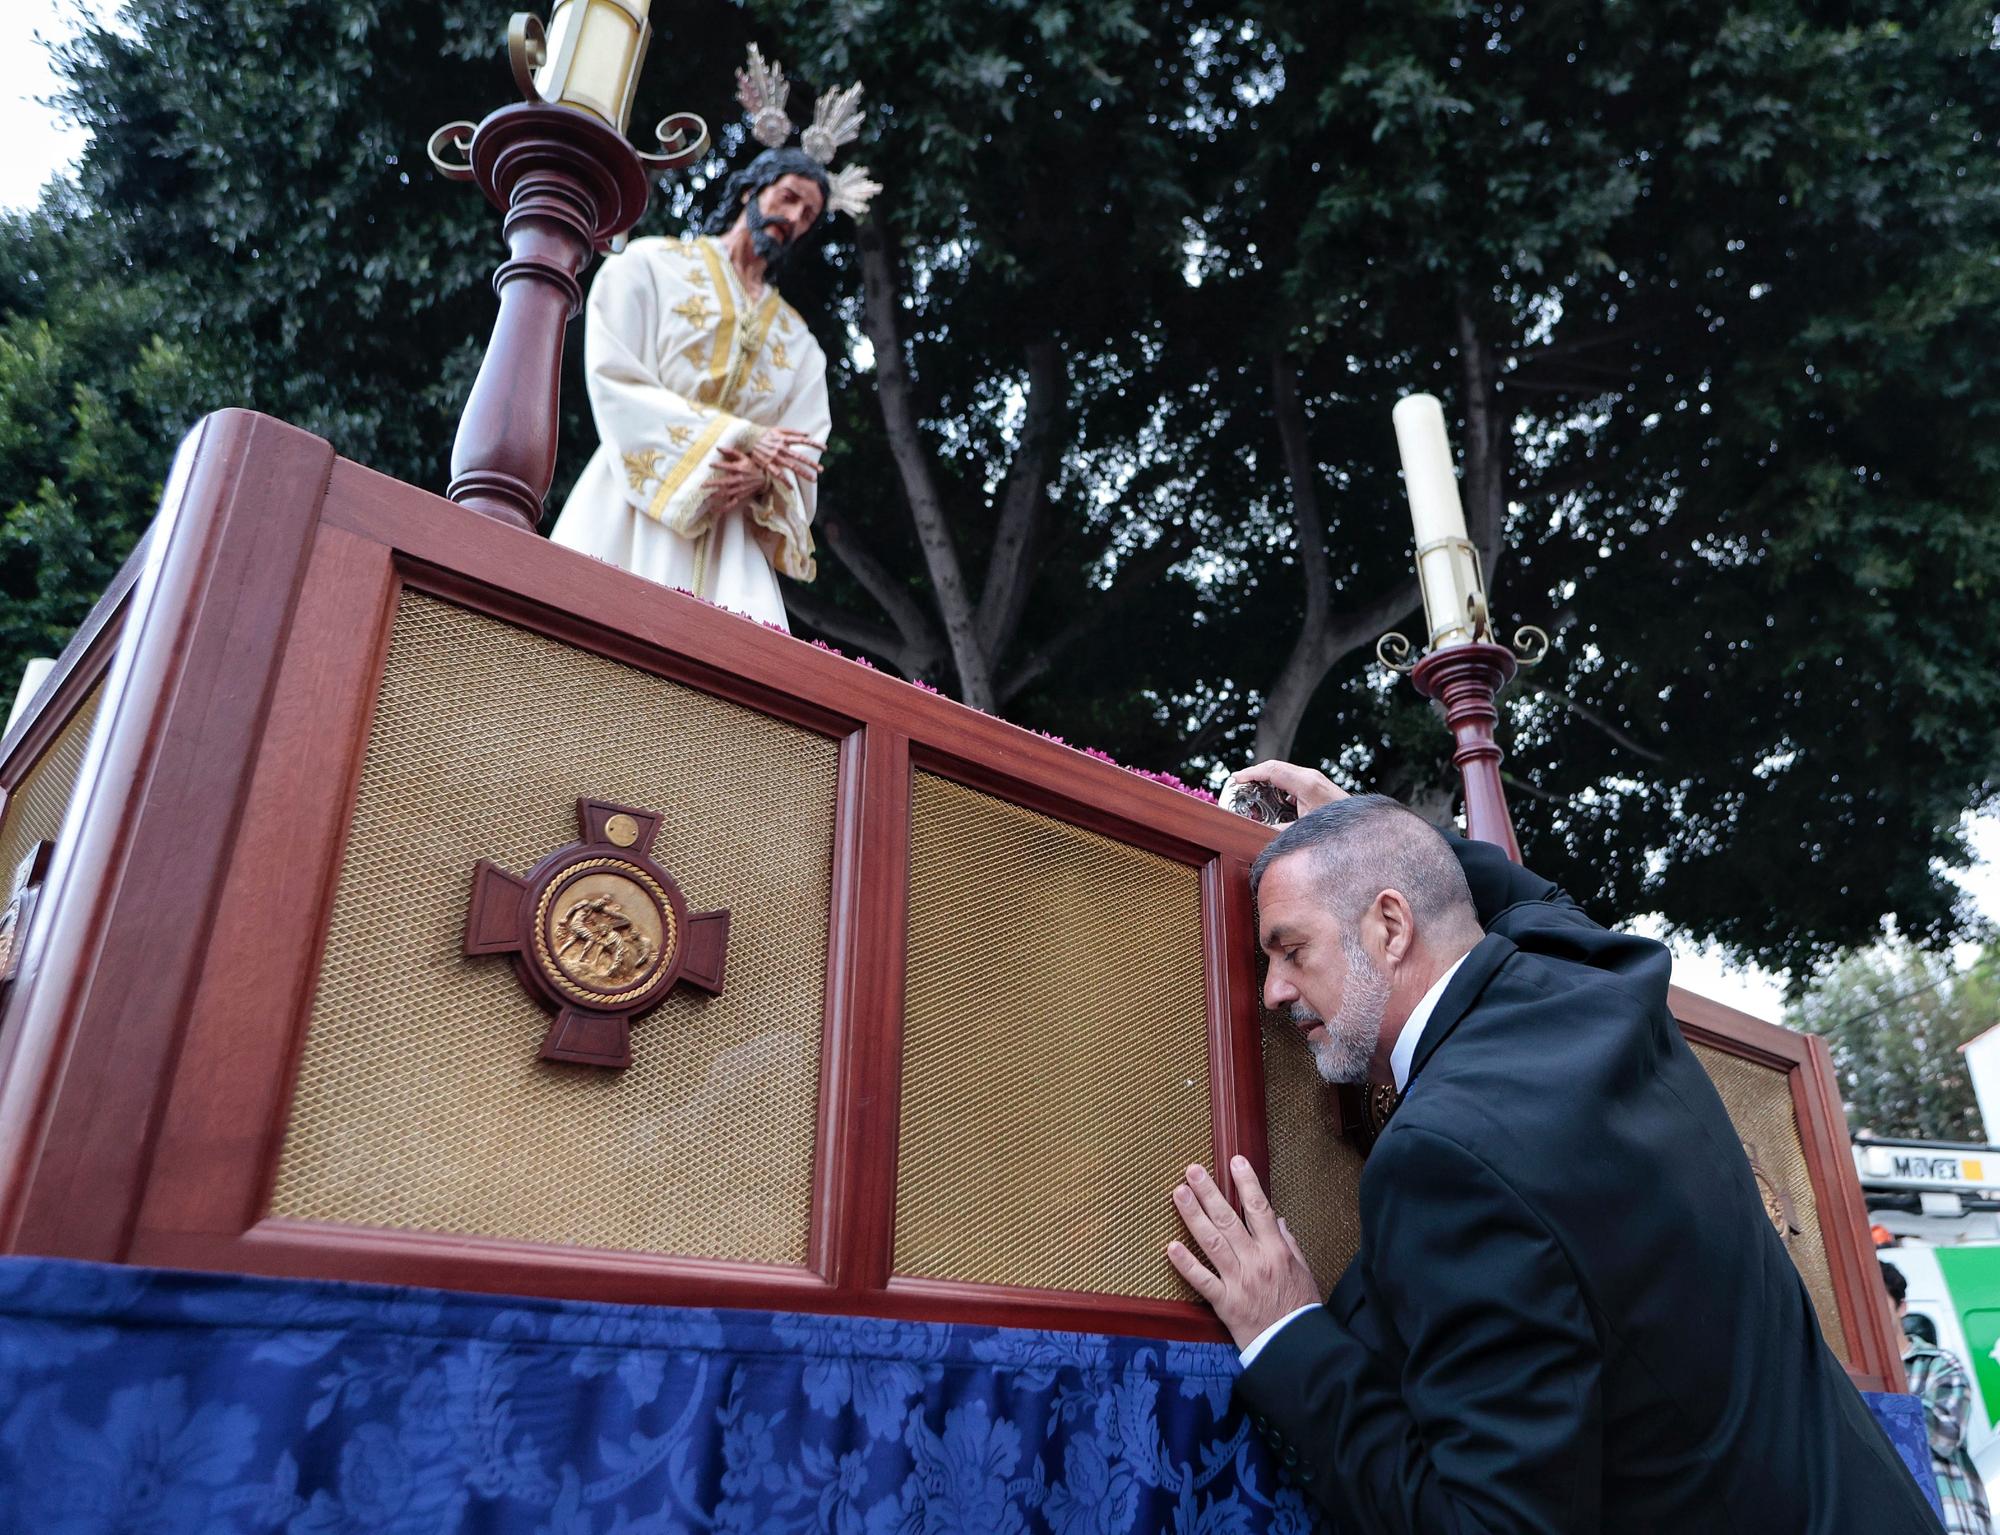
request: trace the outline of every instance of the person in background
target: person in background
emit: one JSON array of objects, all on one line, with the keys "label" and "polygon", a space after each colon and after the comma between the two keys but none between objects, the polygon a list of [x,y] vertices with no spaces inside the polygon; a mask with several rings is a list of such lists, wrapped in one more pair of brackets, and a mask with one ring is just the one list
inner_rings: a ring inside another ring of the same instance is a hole
[{"label": "person in background", "polygon": [[1906,1277],[1886,1261],[1880,1264],[1882,1276],[1907,1340],[1903,1357],[1910,1392],[1923,1401],[1933,1469],[1942,1505],[1944,1525],[1948,1535],[1993,1535],[1986,1494],[1964,1438],[1972,1400],[1972,1383],[1966,1368],[1955,1356],[1937,1344],[1935,1330],[1929,1319],[1908,1311]]}]

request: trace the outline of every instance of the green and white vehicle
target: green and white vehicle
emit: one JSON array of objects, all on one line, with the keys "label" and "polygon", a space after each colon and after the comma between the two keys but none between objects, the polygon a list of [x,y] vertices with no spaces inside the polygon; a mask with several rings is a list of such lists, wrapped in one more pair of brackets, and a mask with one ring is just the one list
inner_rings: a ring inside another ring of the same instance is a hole
[{"label": "green and white vehicle", "polygon": [[2000,1484],[2000,1146],[1858,1139],[1853,1148],[1871,1220],[1896,1238],[1897,1245],[1883,1248],[1878,1255],[1905,1275],[1909,1311],[1931,1319],[1940,1345],[1969,1366],[1975,1385],[1975,1404],[1967,1424],[1968,1448],[1988,1489]]}]

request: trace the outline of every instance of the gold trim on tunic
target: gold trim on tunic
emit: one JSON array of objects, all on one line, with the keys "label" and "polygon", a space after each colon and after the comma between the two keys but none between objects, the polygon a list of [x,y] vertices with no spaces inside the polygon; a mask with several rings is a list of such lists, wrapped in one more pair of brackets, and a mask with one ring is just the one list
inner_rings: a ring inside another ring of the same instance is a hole
[{"label": "gold trim on tunic", "polygon": [[737,312],[733,289],[725,273],[717,248],[713,242],[705,240],[698,246],[714,284],[715,296],[721,308],[707,370],[708,376],[699,388],[697,398],[708,404],[718,404],[726,391],[725,381],[733,358],[737,326]]},{"label": "gold trim on tunic", "polygon": [[718,414],[708,422],[694,444],[662,479],[649,505],[649,515],[659,521],[667,504],[689,475],[722,436],[732,418]]}]

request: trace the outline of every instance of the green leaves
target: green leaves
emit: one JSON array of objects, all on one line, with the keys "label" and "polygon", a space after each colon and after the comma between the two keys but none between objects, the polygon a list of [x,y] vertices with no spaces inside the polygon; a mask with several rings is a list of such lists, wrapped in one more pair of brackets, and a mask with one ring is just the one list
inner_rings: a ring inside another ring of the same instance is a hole
[{"label": "green leaves", "polygon": [[[1017,631],[994,661],[1011,716],[1146,766],[1197,775],[1241,763],[1306,616],[1305,575],[1272,398],[1273,355],[1296,370],[1335,628],[1407,580],[1409,535],[1388,412],[1398,394],[1425,387],[1445,397],[1468,474],[1498,476],[1497,610],[1556,632],[1558,653],[1508,701],[1508,770],[1529,859],[1612,916],[1651,909],[1767,963],[1805,967],[1873,937],[1886,911],[1912,936],[1942,941],[1960,922],[1939,867],[1960,859],[1960,813],[1991,798],[2000,734],[2000,635],[1986,614],[1999,581],[2000,99],[1984,8],[1951,0],[1893,19],[1863,10],[1830,21],[1784,0],[1490,6],[1476,3],[1068,0],[753,0],[745,9],[707,1],[663,15],[633,120],[699,110],[741,163],[730,76],[753,35],[810,91],[860,78],[872,110],[860,157],[887,186],[873,217],[897,254],[897,307],[923,451],[974,589],[990,566],[1022,444],[1031,341],[1056,345],[1058,401]],[[245,403],[295,421],[384,472],[436,487],[491,320],[499,219],[472,190],[436,179],[422,154],[430,130],[508,99],[499,14],[467,0],[128,0],[119,32],[91,31],[67,58],[74,108],[95,133],[76,200],[51,202],[0,242],[0,661],[48,647],[83,611],[146,515],[177,435],[203,410]],[[830,547],[814,597],[855,633],[885,625],[884,589],[936,614],[860,335],[860,259],[842,225],[785,280],[830,356],[836,418],[824,512],[873,557],[868,588]],[[1435,805],[1452,779],[1430,710],[1373,666],[1365,642],[1332,659],[1290,750]],[[646,230],[678,229],[713,193],[723,159],[668,184]],[[573,342],[556,495],[594,443]],[[1472,405],[1498,423],[1475,459]]]},{"label": "green leaves", "polygon": [[1886,945],[1845,960],[1800,997],[1787,1013],[1786,1025],[1826,1037],[1852,1129],[1884,1136],[1979,1143],[1987,1138],[1960,1047],[1992,1024],[2000,999],[1995,967],[2000,953],[1987,948],[1968,969],[1955,970],[1947,959],[1902,945]]}]

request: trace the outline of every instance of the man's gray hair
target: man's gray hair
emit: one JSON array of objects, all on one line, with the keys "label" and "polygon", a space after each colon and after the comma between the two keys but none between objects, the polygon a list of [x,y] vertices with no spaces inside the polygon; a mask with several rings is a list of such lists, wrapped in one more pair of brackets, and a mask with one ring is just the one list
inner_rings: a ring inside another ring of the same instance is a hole
[{"label": "man's gray hair", "polygon": [[1442,835],[1431,824],[1387,796],[1368,794],[1347,797],[1303,816],[1270,842],[1253,863],[1250,878],[1253,901],[1257,897],[1264,874],[1276,860],[1302,853],[1310,856],[1322,900],[1343,927],[1350,925],[1381,890],[1396,889],[1405,897],[1421,931],[1442,932],[1461,925],[1477,928],[1476,911],[1465,875]]}]

